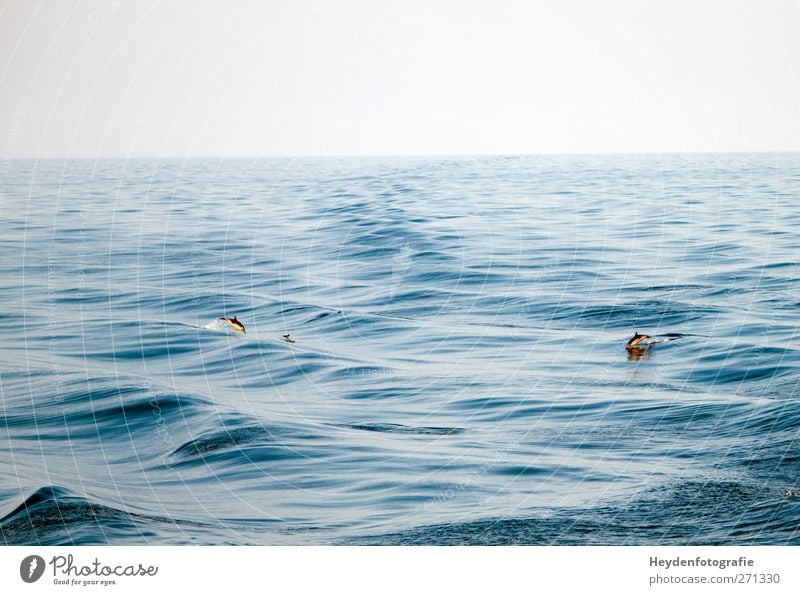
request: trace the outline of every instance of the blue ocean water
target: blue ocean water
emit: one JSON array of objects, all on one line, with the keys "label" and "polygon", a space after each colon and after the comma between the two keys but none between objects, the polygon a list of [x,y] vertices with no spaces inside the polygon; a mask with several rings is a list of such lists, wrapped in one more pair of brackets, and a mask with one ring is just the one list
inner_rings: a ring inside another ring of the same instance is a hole
[{"label": "blue ocean water", "polygon": [[[800,535],[800,341],[797,334],[800,305],[800,154],[779,154],[14,161],[0,161],[0,537],[7,544],[797,544]],[[630,354],[623,346],[635,331],[679,337]],[[242,335],[217,318],[235,315],[247,326]]]}]

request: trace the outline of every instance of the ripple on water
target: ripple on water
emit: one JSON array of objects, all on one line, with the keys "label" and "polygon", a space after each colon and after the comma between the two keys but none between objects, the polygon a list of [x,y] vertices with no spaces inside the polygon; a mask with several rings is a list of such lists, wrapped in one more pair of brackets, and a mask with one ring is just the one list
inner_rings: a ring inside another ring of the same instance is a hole
[{"label": "ripple on water", "polygon": [[[228,160],[15,161],[3,177],[4,232],[0,241],[0,454],[0,528],[5,544],[337,543],[728,544],[797,544],[798,513],[796,444],[800,359],[795,345],[798,154],[432,157]],[[634,331],[676,339],[631,358],[623,346]],[[248,327],[246,336],[213,322],[234,314]]]}]

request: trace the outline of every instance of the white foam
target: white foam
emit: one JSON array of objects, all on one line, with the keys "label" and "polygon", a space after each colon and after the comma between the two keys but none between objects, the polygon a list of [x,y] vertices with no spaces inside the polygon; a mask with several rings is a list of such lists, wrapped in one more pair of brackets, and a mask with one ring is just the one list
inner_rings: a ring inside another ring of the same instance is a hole
[{"label": "white foam", "polygon": [[201,328],[221,332],[234,333],[238,333],[227,321],[216,319],[202,326]]}]

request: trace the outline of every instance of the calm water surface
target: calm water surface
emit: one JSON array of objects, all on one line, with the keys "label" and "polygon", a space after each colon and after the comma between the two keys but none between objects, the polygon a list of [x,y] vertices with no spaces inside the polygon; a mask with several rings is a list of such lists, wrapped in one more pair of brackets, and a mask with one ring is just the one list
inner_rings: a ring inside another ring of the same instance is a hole
[{"label": "calm water surface", "polygon": [[[800,284],[800,154],[767,154],[520,157],[46,161],[0,161],[0,536],[5,544],[800,544],[800,445]],[[630,356],[623,347],[634,331],[684,336]],[[235,315],[248,327],[244,336],[215,319]]]}]

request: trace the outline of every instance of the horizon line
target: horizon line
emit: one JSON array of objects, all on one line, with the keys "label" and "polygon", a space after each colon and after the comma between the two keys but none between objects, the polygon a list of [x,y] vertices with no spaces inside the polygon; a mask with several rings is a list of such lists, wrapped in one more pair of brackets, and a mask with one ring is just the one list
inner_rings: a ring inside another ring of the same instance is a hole
[{"label": "horizon line", "polygon": [[260,159],[351,158],[448,157],[524,157],[547,156],[612,156],[635,155],[700,155],[800,153],[800,148],[795,149],[715,150],[680,151],[596,151],[509,153],[504,152],[492,153],[393,153],[289,154],[217,155],[144,155],[122,156],[118,155],[90,156],[83,155],[73,156],[10,156],[0,157],[0,161],[61,160],[146,160],[162,159],[167,160],[218,159]]}]

